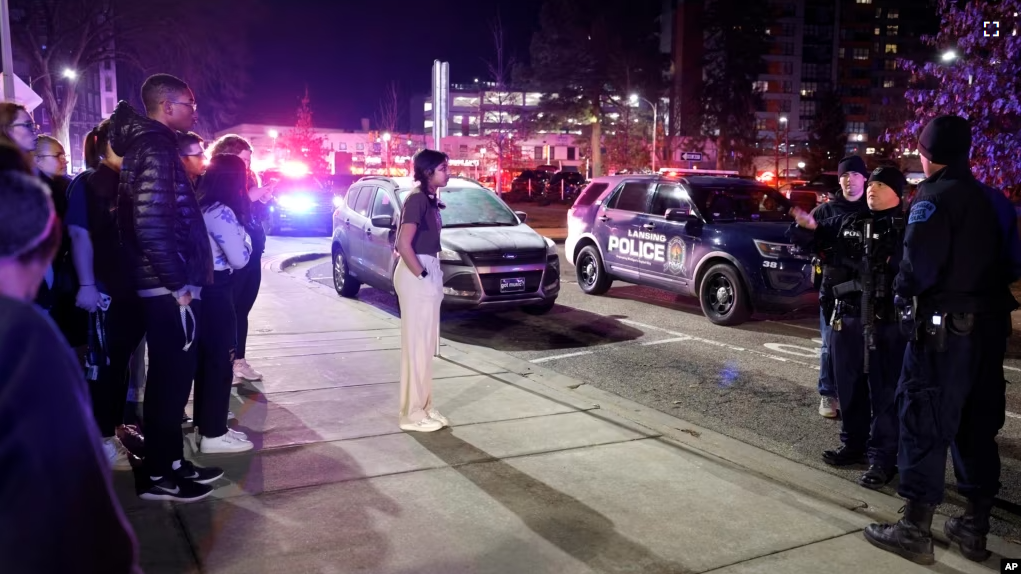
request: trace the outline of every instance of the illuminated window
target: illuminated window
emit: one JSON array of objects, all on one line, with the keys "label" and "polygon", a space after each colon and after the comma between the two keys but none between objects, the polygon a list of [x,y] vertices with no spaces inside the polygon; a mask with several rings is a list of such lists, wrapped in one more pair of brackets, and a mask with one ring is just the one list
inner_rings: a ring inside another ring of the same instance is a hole
[{"label": "illuminated window", "polygon": [[885,47],[885,53],[890,54],[896,54],[897,52],[897,48],[896,44],[887,44]]},{"label": "illuminated window", "polygon": [[869,52],[868,48],[854,48],[853,55],[854,60],[867,60],[869,57]]},{"label": "illuminated window", "polygon": [[424,111],[428,111],[427,112],[432,110],[432,102],[427,100],[424,104]]},{"label": "illuminated window", "polygon": [[899,10],[895,8],[891,8],[887,16],[890,19],[898,19],[899,17]]},{"label": "illuminated window", "polygon": [[769,83],[766,81],[757,81],[753,83],[753,88],[758,91],[763,92],[763,93],[768,91]]},{"label": "illuminated window", "polygon": [[463,121],[463,116],[459,115],[454,115],[452,118],[453,123],[456,124],[461,124]]},{"label": "illuminated window", "polygon": [[818,83],[814,82],[803,82],[801,86],[801,90],[800,95],[804,97],[809,97],[814,96],[818,89]]},{"label": "illuminated window", "polygon": [[339,150],[342,151],[346,151],[347,149],[347,143],[345,142],[340,142],[339,145]]},{"label": "illuminated window", "polygon": [[884,69],[889,71],[896,70],[897,68],[897,61],[895,60],[889,59],[884,62]]},{"label": "illuminated window", "polygon": [[431,120],[425,120],[424,125],[425,129],[432,129],[434,124],[435,123]]},{"label": "illuminated window", "polygon": [[[365,148],[364,143],[356,143],[356,151],[364,151]],[[430,123],[432,122],[428,122],[426,123]]]},{"label": "illuminated window", "polygon": [[873,2],[870,0],[856,0],[856,3],[861,5],[865,5],[870,4]]},{"label": "illuminated window", "polygon": [[765,118],[756,118],[756,131],[765,131],[769,129],[768,120]]},{"label": "illuminated window", "polygon": [[890,79],[888,79],[883,81],[883,87],[886,88],[891,88],[895,87],[895,81]]},{"label": "illuminated window", "polygon": [[892,36],[897,36],[899,32],[899,26],[897,25],[888,25],[886,29],[887,29],[887,35]]},{"label": "illuminated window", "polygon": [[878,26],[874,28],[874,35],[879,36],[881,32],[881,30]]},{"label": "illuminated window", "polygon": [[839,59],[844,59],[845,57],[845,49],[844,47],[840,47],[839,50],[839,56],[838,54]]}]

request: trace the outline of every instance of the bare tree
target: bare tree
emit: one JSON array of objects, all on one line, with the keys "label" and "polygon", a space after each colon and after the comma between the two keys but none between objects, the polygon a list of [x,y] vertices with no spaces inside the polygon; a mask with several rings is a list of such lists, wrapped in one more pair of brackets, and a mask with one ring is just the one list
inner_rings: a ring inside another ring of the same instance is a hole
[{"label": "bare tree", "polygon": [[399,85],[395,82],[390,82],[387,86],[381,100],[379,110],[377,113],[377,125],[382,132],[396,133],[403,117],[403,106],[400,105],[402,100]]},{"label": "bare tree", "polygon": [[[67,143],[70,120],[78,98],[76,77],[107,60],[114,60],[139,74],[160,71],[180,74],[195,87],[215,87],[214,94],[204,94],[214,110],[232,110],[244,88],[244,37],[236,35],[261,6],[255,4],[247,5],[243,15],[235,15],[221,5],[199,0],[28,0],[11,0],[12,32],[16,53],[29,62],[31,87],[39,93],[49,113],[56,137]],[[213,113],[213,120],[224,120],[221,114]]]},{"label": "bare tree", "polygon": [[498,17],[489,24],[494,45],[494,60],[486,62],[494,87],[494,91],[484,91],[480,96],[480,105],[488,110],[480,114],[480,130],[484,130],[486,125],[494,126],[489,134],[489,141],[496,152],[497,166],[495,185],[498,194],[502,195],[502,178],[504,165],[508,155],[513,155],[515,148],[514,139],[523,139],[526,135],[523,131],[524,122],[520,116],[523,94],[508,92],[509,71],[514,68],[515,60],[505,54],[504,32],[501,17]]}]

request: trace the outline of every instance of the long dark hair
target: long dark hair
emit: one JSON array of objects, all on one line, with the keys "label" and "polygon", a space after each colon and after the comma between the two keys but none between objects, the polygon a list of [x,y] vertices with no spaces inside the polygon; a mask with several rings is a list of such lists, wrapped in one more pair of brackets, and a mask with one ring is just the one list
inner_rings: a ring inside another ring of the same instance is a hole
[{"label": "long dark hair", "polygon": [[206,209],[218,203],[222,204],[231,209],[240,222],[245,223],[250,217],[250,200],[247,194],[247,169],[243,160],[236,155],[219,155],[212,158],[199,184],[197,196],[200,206]]},{"label": "long dark hair", "polygon": [[109,141],[109,131],[111,123],[109,119],[105,119],[88,133],[85,138],[83,148],[83,154],[86,167],[93,169],[98,168],[107,152]]},{"label": "long dark hair", "polygon": [[429,196],[434,205],[436,201],[435,190],[431,189],[429,184],[429,180],[437,168],[442,164],[448,161],[448,155],[440,151],[428,149],[423,149],[416,153],[413,159],[414,172],[413,176],[415,181],[419,183],[421,190]]}]

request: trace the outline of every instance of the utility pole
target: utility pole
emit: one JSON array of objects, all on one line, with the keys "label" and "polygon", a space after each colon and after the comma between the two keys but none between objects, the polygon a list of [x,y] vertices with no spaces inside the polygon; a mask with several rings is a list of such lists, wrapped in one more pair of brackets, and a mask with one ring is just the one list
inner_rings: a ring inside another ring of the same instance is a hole
[{"label": "utility pole", "polygon": [[12,49],[12,42],[10,28],[9,3],[8,0],[0,0],[0,52],[0,61],[2,61],[3,75],[3,87],[5,99],[11,101],[15,101],[15,90]]}]

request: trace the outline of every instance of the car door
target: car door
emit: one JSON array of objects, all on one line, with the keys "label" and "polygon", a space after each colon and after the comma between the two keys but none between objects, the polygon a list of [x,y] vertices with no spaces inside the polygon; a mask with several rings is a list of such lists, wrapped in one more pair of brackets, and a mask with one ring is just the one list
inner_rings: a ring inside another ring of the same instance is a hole
[{"label": "car door", "polygon": [[[378,288],[390,290],[392,278],[390,275],[394,259],[394,244],[398,223],[394,205],[394,199],[389,190],[378,187],[370,207],[369,217],[364,228],[364,257],[367,268],[372,277],[371,283]],[[383,216],[390,216],[391,225],[378,227],[373,224],[373,220]]]},{"label": "car door", "polygon": [[649,180],[626,180],[620,184],[596,215],[595,226],[595,235],[599,240],[604,259],[604,264],[612,274],[624,280],[638,282],[641,268],[652,264],[656,256],[656,249],[645,236],[641,227],[651,196],[653,185]]},{"label": "car door", "polygon": [[354,257],[354,253],[355,245],[360,237],[352,233],[352,216],[355,212],[355,207],[363,186],[353,186],[349,191],[346,197],[342,209],[336,211],[334,215],[334,223],[335,235],[347,257],[349,268],[355,264]]},{"label": "car door", "polygon": [[365,250],[366,240],[364,231],[368,223],[368,215],[370,206],[376,191],[376,186],[363,186],[360,190],[353,207],[348,211],[346,223],[350,239],[349,263],[358,277],[364,277],[369,270],[365,261]]},{"label": "car door", "polygon": [[[678,292],[686,292],[692,279],[693,271],[696,261],[695,254],[700,253],[701,238],[699,233],[702,228],[701,222],[692,206],[687,190],[679,183],[662,183],[657,185],[649,211],[642,219],[642,229],[663,243],[662,259],[658,258],[652,264],[641,269],[641,282]],[[689,221],[668,221],[665,216],[668,209],[687,211],[690,217]]]}]

